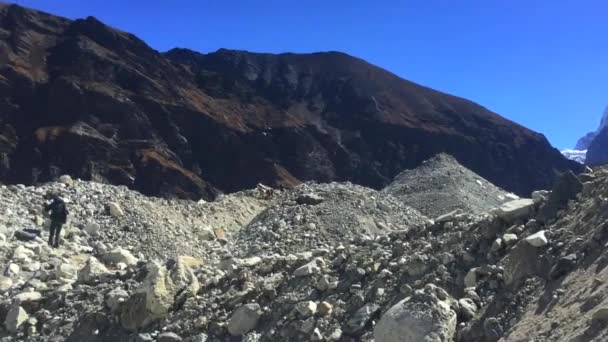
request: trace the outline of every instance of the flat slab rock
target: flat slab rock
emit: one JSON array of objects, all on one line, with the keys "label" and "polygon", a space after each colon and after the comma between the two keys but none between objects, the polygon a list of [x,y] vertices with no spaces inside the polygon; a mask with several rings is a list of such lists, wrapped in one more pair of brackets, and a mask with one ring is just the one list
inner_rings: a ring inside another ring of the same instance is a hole
[{"label": "flat slab rock", "polygon": [[544,246],[548,244],[548,240],[546,236],[545,235],[545,231],[543,230],[529,236],[525,238],[525,241],[534,247],[540,247]]},{"label": "flat slab rock", "polygon": [[315,205],[319,204],[323,202],[324,198],[316,194],[312,193],[305,193],[297,197],[296,201],[298,204]]},{"label": "flat slab rock", "polygon": [[531,199],[519,199],[510,201],[500,206],[497,211],[497,215],[503,219],[507,221],[513,221],[519,219],[524,218],[532,214],[534,209],[534,201]]}]

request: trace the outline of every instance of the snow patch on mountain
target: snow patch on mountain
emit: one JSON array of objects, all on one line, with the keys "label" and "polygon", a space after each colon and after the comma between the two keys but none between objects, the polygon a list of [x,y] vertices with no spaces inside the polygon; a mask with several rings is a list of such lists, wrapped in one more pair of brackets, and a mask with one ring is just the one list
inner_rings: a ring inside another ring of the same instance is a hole
[{"label": "snow patch on mountain", "polygon": [[582,164],[584,164],[586,159],[587,149],[582,150],[572,149],[565,149],[560,152],[567,158],[571,160],[573,160]]}]

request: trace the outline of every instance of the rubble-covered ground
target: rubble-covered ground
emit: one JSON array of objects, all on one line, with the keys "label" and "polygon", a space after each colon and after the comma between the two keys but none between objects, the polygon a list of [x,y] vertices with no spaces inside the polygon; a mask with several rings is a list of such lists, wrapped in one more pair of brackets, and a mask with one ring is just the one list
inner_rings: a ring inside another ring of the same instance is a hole
[{"label": "rubble-covered ground", "polygon": [[252,254],[262,251],[280,253],[299,253],[321,248],[330,248],[355,237],[371,237],[384,234],[394,230],[402,230],[427,223],[428,219],[416,210],[409,207],[393,196],[380,193],[371,189],[348,183],[330,183],[328,184],[304,184],[291,191],[285,192],[276,198],[273,205],[264,211],[241,230],[235,243],[239,246],[238,252],[246,251]]},{"label": "rubble-covered ground", "polygon": [[[431,220],[387,193],[349,184],[303,184],[292,190],[276,191],[265,187],[226,196],[211,204],[148,198],[119,187],[66,179],[36,187],[11,186],[0,188],[1,212],[0,259],[4,266],[0,282],[1,341],[366,341],[386,342],[407,341],[605,341],[608,337],[607,269],[608,218],[608,169],[581,175],[565,174],[551,191],[534,192],[529,199],[502,201],[483,212],[462,208]],[[43,229],[41,238],[32,234],[44,221],[41,212],[43,197],[50,190],[59,190],[69,201],[70,221],[64,231],[60,249],[46,246],[47,231]]]},{"label": "rubble-covered ground", "polygon": [[447,213],[457,209],[461,209],[470,213],[481,214],[509,200],[517,198],[514,194],[508,193],[459,164],[455,158],[447,154],[441,153],[423,162],[419,167],[411,170],[405,170],[396,176],[392,182],[383,191],[399,198],[407,205],[418,210],[424,214],[433,218]]},{"label": "rubble-covered ground", "polygon": [[[64,233],[79,232],[89,224],[98,225],[98,234],[88,242],[107,247],[119,246],[132,250],[141,257],[165,259],[177,255],[187,254],[199,257],[204,256],[216,243],[207,241],[215,240],[216,234],[222,237],[229,237],[268,206],[273,191],[265,187],[221,197],[217,202],[195,202],[184,200],[147,197],[124,187],[118,187],[99,183],[69,180],[69,185],[60,182],[46,184],[39,187],[3,186],[0,190],[0,201],[3,205],[0,209],[0,233],[10,236],[15,229],[43,227],[44,217],[42,211],[44,196],[50,193],[58,193],[68,202],[69,220],[64,229]],[[109,207],[113,202],[121,208],[122,214],[110,216]]]}]

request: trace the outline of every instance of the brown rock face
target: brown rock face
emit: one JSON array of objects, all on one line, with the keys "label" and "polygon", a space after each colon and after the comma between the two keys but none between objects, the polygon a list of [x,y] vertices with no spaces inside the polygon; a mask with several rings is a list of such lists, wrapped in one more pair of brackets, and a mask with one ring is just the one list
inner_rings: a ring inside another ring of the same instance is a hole
[{"label": "brown rock face", "polygon": [[205,55],[180,48],[160,54],[134,36],[109,27],[93,18],[72,21],[13,5],[0,6],[0,181],[29,183],[50,180],[65,172],[77,177],[127,185],[146,194],[210,199],[220,191],[233,191],[254,186],[260,182],[274,186],[290,186],[304,180],[331,181],[348,181],[381,188],[403,169],[414,167],[438,152],[449,152],[465,166],[505,189],[525,194],[534,189],[549,187],[557,171],[580,168],[577,164],[568,161],[540,135],[505,119],[469,101],[414,84],[356,58],[341,53],[291,54],[273,55],[224,50]]}]

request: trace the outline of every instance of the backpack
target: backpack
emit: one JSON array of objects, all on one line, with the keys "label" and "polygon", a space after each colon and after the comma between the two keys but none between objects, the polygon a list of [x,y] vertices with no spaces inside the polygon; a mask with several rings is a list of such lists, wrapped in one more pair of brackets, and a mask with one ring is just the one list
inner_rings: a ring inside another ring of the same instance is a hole
[{"label": "backpack", "polygon": [[65,223],[67,221],[68,211],[65,202],[61,201],[56,201],[52,203],[51,208],[51,212],[50,216],[53,221],[57,221]]}]

